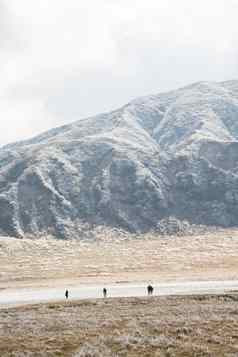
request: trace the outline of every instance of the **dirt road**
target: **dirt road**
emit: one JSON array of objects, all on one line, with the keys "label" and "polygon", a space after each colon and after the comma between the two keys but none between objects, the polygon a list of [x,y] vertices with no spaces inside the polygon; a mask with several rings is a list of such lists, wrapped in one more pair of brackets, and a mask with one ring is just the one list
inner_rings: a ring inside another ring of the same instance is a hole
[{"label": "dirt road", "polygon": [[[96,285],[92,286],[80,285],[82,286],[64,284],[53,288],[47,287],[38,288],[6,289],[0,290],[0,308],[14,306],[19,306],[27,304],[35,304],[43,302],[48,302],[61,301],[65,299],[64,295],[66,288],[69,290],[69,300],[75,300],[97,298],[102,298],[102,288],[105,286],[108,292],[108,297],[139,297],[146,296],[147,293],[145,284],[125,284],[103,285]],[[238,280],[232,280],[230,281],[197,281],[185,282],[163,283],[158,283],[154,284],[154,295],[158,296],[175,295],[212,294],[220,294],[238,290]]]}]

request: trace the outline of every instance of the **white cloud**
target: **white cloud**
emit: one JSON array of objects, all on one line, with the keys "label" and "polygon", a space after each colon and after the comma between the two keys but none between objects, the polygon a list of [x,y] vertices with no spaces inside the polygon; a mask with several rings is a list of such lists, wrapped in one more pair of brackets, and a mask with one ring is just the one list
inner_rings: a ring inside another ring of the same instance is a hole
[{"label": "white cloud", "polygon": [[31,135],[56,125],[60,125],[73,119],[114,108],[134,97],[168,89],[200,80],[223,80],[237,77],[238,71],[238,29],[236,23],[238,15],[238,0],[147,0],[43,0],[39,1],[25,0],[0,0],[0,63],[1,67],[0,100],[1,119],[0,126],[0,143],[4,143]]}]

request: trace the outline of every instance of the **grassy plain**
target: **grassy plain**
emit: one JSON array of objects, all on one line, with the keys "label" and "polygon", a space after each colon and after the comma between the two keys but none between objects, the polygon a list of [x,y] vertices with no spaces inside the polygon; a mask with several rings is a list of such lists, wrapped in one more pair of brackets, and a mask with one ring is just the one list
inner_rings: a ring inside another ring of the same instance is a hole
[{"label": "grassy plain", "polygon": [[102,234],[98,236],[97,240],[69,241],[46,239],[32,240],[28,239],[0,238],[0,288],[30,286],[56,285],[64,280],[73,284],[129,282],[155,282],[190,280],[223,280],[238,279],[238,230],[220,230],[216,232],[193,236],[175,237],[163,237],[152,234],[141,236],[133,236],[127,235],[118,237],[117,235]]},{"label": "grassy plain", "polygon": [[[111,299],[31,305],[16,308],[0,309],[0,357],[51,357],[55,356],[68,357],[136,357],[141,356],[184,357],[195,356],[238,357],[238,296],[234,292],[228,295],[218,296],[163,297]],[[220,230],[216,232],[193,236],[175,237],[163,237],[152,234],[137,236],[106,234],[99,235],[96,240],[66,241],[47,239],[32,240],[28,239],[0,238],[0,289],[22,287],[51,286],[61,284],[65,280],[73,284],[125,282],[155,282],[190,280],[229,280],[238,278],[238,230]]]},{"label": "grassy plain", "polygon": [[217,357],[238,357],[238,295],[213,296],[165,297],[88,300],[77,302],[43,304],[9,309],[0,310],[0,357],[7,357],[51,357],[55,356],[68,357],[117,357],[121,356],[136,357],[140,356],[147,357],[174,357],[210,356]]}]

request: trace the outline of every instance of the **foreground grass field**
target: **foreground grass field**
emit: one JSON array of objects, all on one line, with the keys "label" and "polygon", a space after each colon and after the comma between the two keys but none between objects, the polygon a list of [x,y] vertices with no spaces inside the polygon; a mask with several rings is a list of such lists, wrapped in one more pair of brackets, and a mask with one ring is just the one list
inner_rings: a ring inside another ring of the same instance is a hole
[{"label": "foreground grass field", "polygon": [[97,239],[90,239],[82,241],[65,241],[53,239],[46,239],[32,240],[28,239],[0,238],[0,288],[43,285],[50,286],[56,285],[59,280],[67,280],[67,284],[92,283],[133,282],[195,280],[227,280],[238,279],[238,230],[221,230],[196,236],[172,237],[162,237],[155,234],[149,234],[141,236],[121,235],[103,231],[97,235]]},{"label": "foreground grass field", "polygon": [[238,295],[233,294],[221,296],[164,297],[95,300],[37,305],[18,308],[0,310],[0,357],[26,357],[30,356],[43,357],[57,356],[74,357],[93,357],[126,356],[130,357],[147,356],[181,357],[196,356],[233,357],[238,356]]}]

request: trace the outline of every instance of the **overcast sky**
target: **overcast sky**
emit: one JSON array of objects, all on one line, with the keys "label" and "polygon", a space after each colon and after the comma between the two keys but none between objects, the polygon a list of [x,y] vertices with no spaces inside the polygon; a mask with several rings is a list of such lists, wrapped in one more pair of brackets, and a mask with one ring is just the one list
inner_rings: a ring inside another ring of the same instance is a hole
[{"label": "overcast sky", "polygon": [[83,117],[117,108],[135,97],[172,89],[198,81],[238,79],[238,0],[77,0],[0,0],[0,145],[32,136],[42,131]]}]

